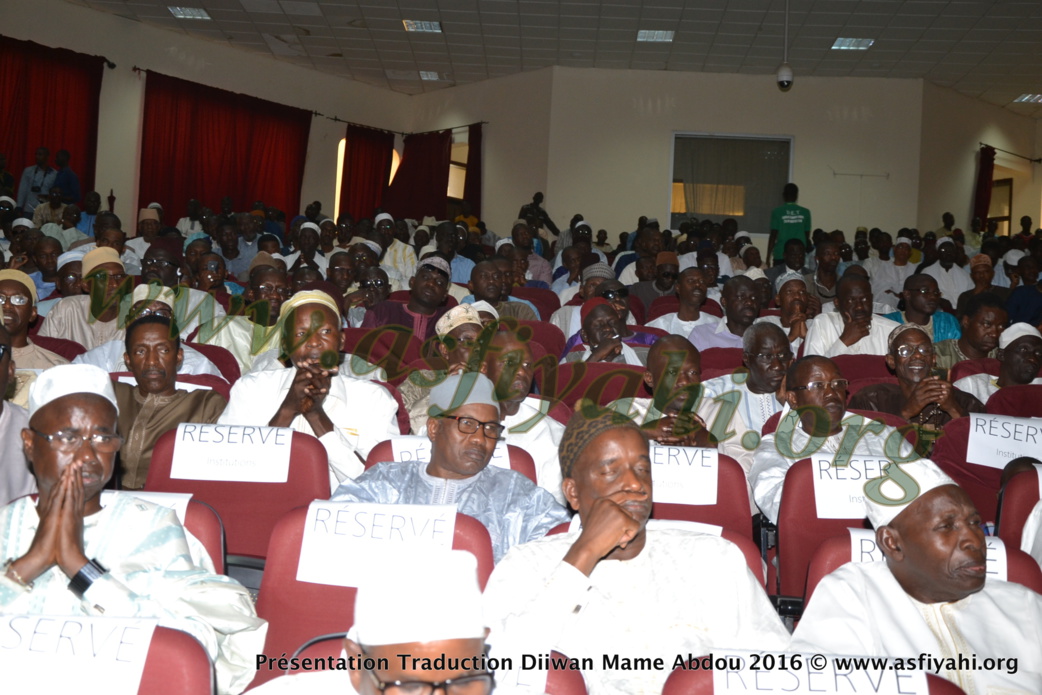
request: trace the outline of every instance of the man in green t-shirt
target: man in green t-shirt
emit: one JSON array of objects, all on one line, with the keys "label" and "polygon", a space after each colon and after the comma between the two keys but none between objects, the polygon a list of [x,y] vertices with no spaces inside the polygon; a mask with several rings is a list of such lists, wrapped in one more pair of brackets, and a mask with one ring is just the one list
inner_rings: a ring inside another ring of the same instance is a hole
[{"label": "man in green t-shirt", "polygon": [[809,247],[810,243],[811,219],[811,214],[808,209],[796,204],[799,191],[797,185],[793,183],[787,183],[783,190],[783,197],[785,204],[774,209],[771,214],[770,233],[768,245],[768,257],[773,259],[774,266],[783,263],[785,242],[791,239],[798,239],[802,241]]}]

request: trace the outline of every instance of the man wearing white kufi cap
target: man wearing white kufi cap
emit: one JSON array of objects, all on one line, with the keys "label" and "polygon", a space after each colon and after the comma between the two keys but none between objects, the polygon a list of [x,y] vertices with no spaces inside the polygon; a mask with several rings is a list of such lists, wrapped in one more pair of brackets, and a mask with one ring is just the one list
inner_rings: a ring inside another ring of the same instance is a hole
[{"label": "man wearing white kufi cap", "polygon": [[866,513],[876,530],[876,540],[886,562],[846,563],[820,582],[793,636],[790,651],[913,659],[923,655],[944,661],[941,665],[924,666],[961,687],[965,692],[996,695],[1042,693],[1042,596],[1018,584],[986,577],[986,545],[980,517],[970,497],[930,460],[890,464],[882,477],[865,486]]},{"label": "man wearing white kufi cap", "polygon": [[[376,569],[359,587],[355,599],[354,624],[343,643],[341,657],[347,659],[348,671],[330,670],[279,677],[253,690],[258,695],[296,695],[303,692],[312,695],[350,695],[379,693],[381,684],[401,683],[406,692],[433,692],[433,683],[447,684],[449,693],[462,692],[484,695],[491,693],[494,685],[491,663],[484,658],[486,628],[483,618],[475,557],[466,551],[430,549],[411,556],[404,561],[425,571],[419,574],[396,567]],[[444,657],[446,669],[415,669],[411,658],[433,660]],[[411,657],[403,664],[399,654]]]},{"label": "man wearing white kufi cap", "polygon": [[995,377],[986,373],[969,375],[954,382],[953,386],[973,395],[986,404],[989,398],[1002,387],[1010,385],[1042,384],[1042,379],[1038,378],[1042,362],[1042,335],[1037,328],[1025,323],[1015,323],[1003,331],[1000,337],[996,356],[1000,361],[999,376]]},{"label": "man wearing white kufi cap", "polygon": [[113,474],[116,455],[124,441],[117,432],[118,410],[111,380],[106,372],[89,365],[59,365],[43,372],[32,387],[29,400],[29,427],[21,431],[21,442],[40,491],[39,501],[23,496],[0,510],[0,596],[0,614],[75,615],[158,618],[161,625],[185,631],[198,639],[215,663],[219,693],[240,693],[255,675],[255,656],[263,647],[267,624],[257,617],[248,592],[234,580],[214,573],[213,563],[200,544],[184,530],[173,510],[122,493],[103,502],[101,494]]},{"label": "man wearing white kufi cap", "polygon": [[379,237],[378,241],[385,250],[382,264],[392,266],[404,279],[412,278],[415,274],[417,266],[417,260],[415,250],[407,244],[402,242],[394,237],[395,227],[394,219],[390,214],[381,213],[374,218],[374,233]]},{"label": "man wearing white kufi cap", "polygon": [[252,371],[242,376],[233,386],[228,405],[217,424],[264,425],[291,428],[317,437],[326,449],[330,470],[331,490],[341,483],[363,473],[363,460],[376,444],[398,434],[397,402],[382,385],[356,378],[340,365],[343,336],[341,325],[341,307],[333,296],[321,290],[303,290],[282,304],[282,353],[288,357],[290,366]]},{"label": "man wearing white kufi cap", "polygon": [[[122,302],[126,308],[122,315],[122,321],[125,327],[129,327],[138,318],[150,315],[158,315],[170,318],[174,316],[176,297],[172,289],[156,285],[143,284],[136,287],[127,301]],[[126,348],[124,338],[120,337],[103,344],[75,357],[72,363],[94,365],[110,373],[131,371],[124,359]],[[196,349],[186,344],[182,344],[183,359],[178,366],[177,374],[198,375],[207,374],[224,378],[221,371],[206,357]],[[182,340],[187,340],[188,330],[180,330]]]},{"label": "man wearing white kufi cap", "polygon": [[87,294],[64,297],[50,310],[39,331],[39,336],[68,339],[77,342],[85,348],[90,349],[114,339],[123,339],[123,329],[118,320],[120,300],[129,290],[128,276],[118,252],[110,247],[98,247],[89,252],[82,258],[82,286]]},{"label": "man wearing white kufi cap", "polygon": [[957,252],[955,242],[949,237],[943,237],[937,241],[937,262],[925,268],[921,272],[935,278],[943,298],[949,301],[953,307],[957,304],[958,298],[962,293],[973,289],[974,284],[968,272],[955,263]]},{"label": "man wearing white kufi cap", "polygon": [[430,462],[425,464],[414,461],[378,463],[353,481],[345,481],[332,496],[333,500],[395,504],[457,504],[459,511],[477,519],[488,528],[497,562],[512,546],[540,538],[557,525],[567,522],[571,515],[549,494],[520,473],[490,464],[498,440],[504,436],[500,407],[488,376],[475,372],[451,375],[431,390],[426,434],[430,441]]}]

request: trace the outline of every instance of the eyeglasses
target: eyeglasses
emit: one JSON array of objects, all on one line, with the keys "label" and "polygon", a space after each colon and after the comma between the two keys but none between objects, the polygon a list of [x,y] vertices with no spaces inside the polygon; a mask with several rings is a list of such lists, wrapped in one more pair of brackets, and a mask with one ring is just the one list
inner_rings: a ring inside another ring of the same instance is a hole
[{"label": "eyeglasses", "polygon": [[163,266],[176,267],[177,264],[164,259],[152,258],[150,259],[145,259],[141,262],[143,267],[161,267]]},{"label": "eyeglasses", "polygon": [[828,382],[821,381],[811,382],[803,386],[793,386],[788,389],[792,391],[806,390],[813,391],[823,391],[828,387],[835,391],[845,391],[850,382],[845,379],[834,379]]},{"label": "eyeglasses", "polygon": [[65,430],[52,434],[47,434],[30,427],[33,433],[47,441],[52,449],[61,453],[71,453],[77,451],[84,442],[89,442],[96,453],[113,453],[119,450],[124,440],[120,435],[113,433],[95,433],[87,435],[81,435],[72,430]]},{"label": "eyeglasses", "polygon": [[464,416],[442,415],[443,418],[456,420],[459,431],[465,434],[472,434],[476,432],[479,426],[483,428],[484,436],[489,439],[496,440],[501,439],[505,427],[497,421],[483,422],[473,418]]},{"label": "eyeglasses", "polygon": [[379,280],[367,280],[359,283],[359,287],[363,289],[378,289],[388,287],[390,283]]},{"label": "eyeglasses", "polygon": [[67,274],[61,277],[61,281],[69,283],[82,281],[81,275],[77,274]]},{"label": "eyeglasses", "polygon": [[484,672],[438,682],[416,681],[403,681],[383,682],[371,669],[364,669],[371,677],[377,690],[382,693],[388,693],[392,695],[432,695],[435,690],[440,690],[448,695],[487,695],[492,692],[495,683],[492,673]]},{"label": "eyeglasses", "polygon": [[629,294],[628,288],[624,287],[614,290],[608,290],[603,292],[600,296],[610,301],[612,300],[628,298]]},{"label": "eyeglasses", "polygon": [[902,345],[898,346],[896,351],[898,356],[902,358],[907,358],[916,353],[924,357],[935,354],[934,346],[928,344],[922,344],[918,346]]},{"label": "eyeglasses", "polygon": [[168,307],[165,306],[161,308],[144,308],[137,312],[137,318],[142,318],[146,316],[158,316],[168,318],[173,318],[172,310]]},{"label": "eyeglasses", "polygon": [[924,296],[936,297],[940,297],[941,293],[939,289],[935,289],[925,287],[921,288],[913,288],[907,291],[920,294]]},{"label": "eyeglasses", "polygon": [[666,279],[675,279],[679,273],[670,271],[659,272],[659,276]]},{"label": "eyeglasses", "polygon": [[277,288],[268,284],[264,284],[256,287],[256,293],[260,294],[269,295],[277,294],[286,297],[290,296],[292,292],[291,288],[287,287],[281,287]]},{"label": "eyeglasses", "polygon": [[103,278],[110,282],[122,283],[127,277],[127,275],[122,273],[114,274],[110,274],[103,271],[98,271],[87,276],[88,279],[101,279]]},{"label": "eyeglasses", "polygon": [[10,296],[4,295],[0,295],[0,307],[9,303],[14,306],[24,306],[29,303],[29,297],[22,295],[14,295]]}]

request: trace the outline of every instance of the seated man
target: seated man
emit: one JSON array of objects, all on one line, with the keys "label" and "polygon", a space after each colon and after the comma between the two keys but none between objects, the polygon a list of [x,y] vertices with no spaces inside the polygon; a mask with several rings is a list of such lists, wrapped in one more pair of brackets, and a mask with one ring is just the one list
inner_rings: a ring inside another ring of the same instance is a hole
[{"label": "seated man", "polygon": [[[738,547],[720,537],[675,527],[660,527],[651,520],[653,486],[648,439],[639,426],[623,415],[609,412],[589,420],[580,410],[569,421],[560,448],[564,493],[582,526],[514,548],[496,567],[483,595],[494,657],[557,651],[572,658],[592,657],[595,668],[583,671],[590,693],[659,693],[670,670],[616,670],[605,667],[605,655],[637,655],[672,662],[678,654],[707,654],[716,646],[756,650],[776,650],[787,642],[788,634]],[[501,673],[502,692],[511,692],[511,673]]]},{"label": "seated man", "polygon": [[796,273],[786,273],[779,276],[774,301],[779,308],[781,314],[776,316],[771,315],[759,317],[755,323],[771,323],[782,328],[787,335],[791,351],[797,354],[814,319],[809,316],[809,306],[810,300],[805,277]]},{"label": "seated man", "polygon": [[520,447],[532,455],[535,465],[538,485],[550,492],[559,503],[564,505],[558,456],[558,449],[565,427],[548,415],[549,403],[536,396],[530,396],[535,368],[527,328],[519,328],[508,320],[491,327],[491,335],[482,336],[483,340],[487,337],[487,347],[483,350],[481,369],[494,384],[504,426],[506,444]]},{"label": "seated man", "polygon": [[646,365],[648,347],[641,345],[632,346],[623,340],[626,327],[616,310],[608,300],[602,297],[596,297],[583,303],[580,314],[582,328],[579,335],[585,350],[568,352],[560,362],[610,362],[642,366]]},{"label": "seated man", "polygon": [[989,293],[975,295],[966,301],[964,311],[960,319],[961,329],[960,338],[935,342],[936,368],[950,370],[958,361],[995,357],[1000,335],[1007,324],[1008,316],[1003,301],[999,296]]},{"label": "seated man", "polygon": [[[343,654],[356,657],[346,670],[320,670],[279,677],[252,690],[257,695],[354,695],[372,692],[376,684],[387,684],[387,692],[416,693],[435,692],[436,684],[442,684],[452,694],[490,695],[494,686],[493,674],[480,668],[485,649],[486,628],[481,609],[482,599],[475,558],[466,550],[421,553],[408,559],[432,570],[421,574],[400,571],[396,568],[381,568],[375,571],[359,586],[355,599],[354,623],[343,643]],[[459,668],[429,668],[435,659],[443,659]],[[367,670],[357,657],[364,654],[379,665]],[[401,663],[403,653],[422,661]]]},{"label": "seated man", "polygon": [[934,277],[924,274],[916,274],[908,277],[905,281],[902,296],[906,310],[887,313],[886,317],[900,324],[915,324],[922,327],[932,342],[939,342],[950,339],[958,339],[961,335],[960,325],[955,316],[939,309],[941,295]]},{"label": "seated man", "polygon": [[899,325],[895,321],[873,314],[873,298],[871,284],[867,278],[857,274],[849,274],[842,277],[836,285],[835,312],[823,312],[817,316],[807,332],[804,348],[805,355],[819,355],[830,357],[846,354],[871,355],[886,355],[890,332]]},{"label": "seated man", "polygon": [[152,452],[160,435],[182,423],[215,423],[228,403],[220,393],[209,389],[179,390],[176,385],[176,377],[184,357],[176,325],[167,316],[147,315],[133,321],[127,328],[123,360],[134,376],[136,386],[120,382],[113,383],[119,414],[119,429],[125,441],[120,454],[122,489],[136,490],[144,488]]},{"label": "seated man", "polygon": [[660,297],[674,295],[679,271],[679,261],[676,252],[664,251],[657,254],[655,261],[655,279],[636,283],[630,288],[631,293],[641,301],[647,311],[654,300]]},{"label": "seated man", "polygon": [[1042,383],[1042,379],[1038,378],[1040,368],[1042,368],[1042,335],[1037,328],[1025,323],[1015,323],[1002,332],[999,339],[996,357],[1000,360],[999,377],[994,377],[986,373],[974,374],[955,381],[954,386],[974,396],[985,405],[991,396],[1004,386]]},{"label": "seated man", "polygon": [[863,427],[861,416],[846,413],[847,382],[832,361],[819,355],[809,355],[796,360],[786,372],[786,403],[791,410],[784,414],[776,432],[764,435],[754,453],[753,464],[749,477],[757,506],[773,524],[777,522],[785,476],[789,468],[800,459],[816,456],[824,456],[834,460],[862,456],[897,458],[910,452],[911,446],[898,430],[884,425],[878,433]]},{"label": "seated man", "polygon": [[623,397],[608,405],[612,410],[627,416],[639,425],[649,438],[659,444],[686,446],[716,446],[710,442],[704,415],[710,404],[701,385],[701,359],[698,350],[682,335],[670,335],[659,339],[649,350],[647,368],[643,376],[644,384],[652,397]]},{"label": "seated man", "polygon": [[664,330],[671,334],[688,336],[696,327],[706,325],[716,327],[720,322],[720,318],[701,311],[706,299],[706,283],[700,269],[696,267],[689,267],[679,273],[674,288],[679,301],[679,306],[676,312],[669,313],[647,322],[647,326]]},{"label": "seated man", "polygon": [[492,305],[501,317],[511,317],[523,320],[538,320],[538,317],[527,304],[516,301],[500,301],[504,290],[508,288],[509,280],[504,275],[493,260],[485,260],[474,265],[470,275],[469,287],[472,294],[464,298],[463,303],[470,303],[474,301],[485,301]]},{"label": "seated man", "polygon": [[440,363],[441,369],[419,369],[411,372],[398,388],[410,417],[411,433],[418,435],[425,434],[430,402],[430,389],[446,377],[449,371],[465,370],[474,371],[478,365],[470,363],[472,354],[478,346],[479,338],[482,334],[483,323],[475,304],[461,304],[448,310],[436,324],[437,341],[434,346],[436,357],[428,358],[428,363]]},{"label": "seated man", "polygon": [[936,262],[922,268],[921,273],[934,277],[937,281],[942,300],[948,303],[948,310],[953,310],[961,294],[973,288],[974,284],[968,272],[955,263],[957,255],[956,243],[949,237],[945,237],[937,241],[936,250]]},{"label": "seated man", "polygon": [[38,298],[50,298],[56,291],[58,275],[57,261],[63,252],[61,244],[57,239],[45,237],[36,242],[32,250],[33,263],[36,267],[36,271],[29,274],[36,288]]},{"label": "seated man", "polygon": [[[885,562],[847,563],[821,580],[792,638],[789,650],[880,657],[902,657],[925,654],[947,658],[952,666],[937,673],[969,693],[1042,693],[1042,596],[1021,585],[987,576],[986,541],[980,517],[970,497],[928,459],[900,465],[903,480],[915,481],[912,489],[893,478],[894,463],[876,490],[876,497],[866,493],[867,516],[876,530],[876,543],[885,556]],[[982,662],[997,658],[1020,666],[985,669]],[[964,658],[981,664],[976,670],[961,666]]]},{"label": "seated man", "polygon": [[6,614],[93,615],[159,618],[159,625],[184,630],[198,639],[215,663],[219,693],[240,693],[256,673],[255,656],[263,647],[267,624],[257,617],[249,592],[229,577],[215,574],[208,556],[180,524],[173,510],[127,495],[120,495],[102,509],[100,496],[113,474],[115,457],[124,440],[117,432],[118,409],[110,378],[104,371],[90,365],[61,365],[45,371],[34,384],[30,395],[29,426],[21,431],[21,442],[40,491],[39,502],[25,496],[0,509],[0,557],[7,559],[0,574],[0,611]]},{"label": "seated man", "polygon": [[[126,309],[120,318],[122,325],[127,325],[140,318],[148,316],[162,316],[172,321],[176,299],[173,291],[165,287],[144,284],[137,286],[131,294],[129,302],[123,302]],[[126,351],[125,338],[110,341],[75,357],[72,363],[79,364],[92,364],[110,373],[131,371],[125,359]],[[184,358],[178,363],[177,373],[186,374],[208,374],[224,378],[214,363],[192,347],[182,346]]]},{"label": "seated man", "polygon": [[332,296],[320,291],[304,291],[295,295],[283,305],[282,353],[288,356],[290,367],[254,371],[244,375],[234,384],[228,406],[218,420],[218,424],[263,425],[289,428],[315,436],[323,443],[328,455],[332,489],[342,482],[361,474],[365,457],[376,444],[398,434],[396,401],[382,385],[352,377],[339,366],[343,337],[339,307]]},{"label": "seated man", "polygon": [[50,310],[61,298],[83,294],[82,279],[82,262],[85,252],[79,249],[63,253],[57,260],[58,276],[56,287],[56,297],[39,301],[36,306],[37,312],[40,317],[46,316]]},{"label": "seated man", "polygon": [[50,310],[39,331],[39,336],[69,339],[79,343],[88,350],[103,344],[123,337],[123,329],[118,320],[121,298],[131,290],[123,264],[114,248],[100,247],[87,253],[82,260],[82,284],[85,294],[64,297]]},{"label": "seated man", "polygon": [[935,431],[954,418],[964,417],[971,412],[984,412],[984,405],[977,398],[955,387],[943,378],[934,374],[935,359],[933,345],[923,327],[908,323],[895,328],[889,339],[890,346],[886,361],[887,365],[896,375],[899,384],[883,383],[871,385],[862,389],[849,400],[849,408],[893,413],[921,428]]},{"label": "seated man", "polygon": [[[16,498],[37,492],[36,484],[23,453],[20,437],[21,431],[28,426],[28,416],[25,409],[0,397],[0,505],[5,505]],[[10,333],[0,325],[0,394],[6,394],[9,383],[13,382],[16,365],[12,357],[12,342]]]},{"label": "seated man", "polygon": [[191,279],[184,276],[182,269],[184,260],[181,241],[177,238],[161,237],[154,240],[145,253],[141,278],[142,283],[160,285],[173,290],[176,300],[174,304],[174,319],[181,329],[183,336],[188,336],[204,325],[217,325],[226,314],[223,308],[212,295],[200,290],[189,287]]},{"label": "seated man", "polygon": [[427,422],[427,435],[431,441],[431,461],[425,464],[412,461],[379,463],[352,480],[345,480],[332,496],[332,500],[394,504],[456,504],[460,512],[478,519],[490,532],[496,563],[513,546],[540,538],[556,526],[569,520],[569,514],[550,494],[517,472],[489,465],[494,449],[504,430],[492,383],[482,373],[453,374],[431,390],[431,416]]},{"label": "seated man", "polygon": [[755,323],[746,330],[743,340],[743,363],[749,373],[737,379],[735,374],[724,375],[702,382],[705,389],[703,411],[718,445],[719,451],[736,459],[748,475],[753,463],[753,453],[758,445],[762,429],[767,420],[782,409],[785,395],[782,391],[782,383],[793,358],[789,342],[782,329],[772,323]]},{"label": "seated man", "polygon": [[419,341],[424,342],[433,336],[436,323],[447,310],[444,305],[447,297],[451,271],[448,262],[437,256],[431,256],[420,261],[415,276],[409,279],[410,294],[408,304],[389,300],[380,303],[367,310],[361,325],[362,329],[388,325],[400,325],[410,329]]},{"label": "seated man", "polygon": [[778,279],[783,275],[796,274],[803,276],[813,274],[813,269],[806,266],[806,247],[803,240],[795,238],[786,241],[783,248],[783,263],[777,263],[765,271],[766,278],[771,282],[773,287],[779,287]]},{"label": "seated man", "polygon": [[688,337],[692,344],[701,351],[710,348],[739,348],[743,346],[743,336],[747,328],[752,325],[759,315],[759,293],[753,280],[741,274],[731,278],[725,282],[720,300],[725,316],[715,324],[704,324],[693,329]]},{"label": "seated man", "polygon": [[[597,262],[585,267],[581,272],[582,281],[577,295],[584,301],[593,298],[600,285],[606,281],[615,279],[614,273],[606,263]],[[561,330],[566,338],[575,335],[581,329],[580,312],[581,305],[571,305],[565,304],[550,316],[550,322]]]},{"label": "seated man", "polygon": [[980,252],[969,260],[970,274],[974,284],[973,288],[960,294],[955,307],[957,316],[961,316],[965,314],[967,303],[975,296],[986,293],[997,295],[1003,303],[1008,299],[1010,291],[1008,287],[992,284],[995,279],[995,271],[992,258],[988,253]]},{"label": "seated man", "polygon": [[248,305],[243,316],[226,316],[212,325],[202,324],[197,340],[201,343],[217,345],[230,351],[238,363],[243,374],[249,372],[256,362],[269,363],[261,356],[268,357],[278,352],[281,340],[278,323],[283,303],[290,295],[286,270],[272,265],[271,255],[259,251],[249,272],[250,276],[249,285],[243,296]]},{"label": "seated man", "polygon": [[13,359],[19,369],[44,369],[61,364],[66,364],[68,360],[53,352],[36,345],[28,336],[29,327],[37,318],[36,305],[38,297],[35,285],[25,273],[17,270],[0,270],[0,309],[4,328],[8,331],[13,355]]}]

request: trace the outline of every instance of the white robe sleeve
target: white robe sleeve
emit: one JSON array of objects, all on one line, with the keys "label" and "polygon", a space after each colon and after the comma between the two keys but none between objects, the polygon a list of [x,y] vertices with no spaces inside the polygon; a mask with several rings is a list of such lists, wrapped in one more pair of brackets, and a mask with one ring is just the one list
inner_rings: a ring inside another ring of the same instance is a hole
[{"label": "white robe sleeve", "polygon": [[868,613],[867,602],[863,600],[864,592],[860,591],[854,573],[838,571],[823,578],[817,587],[791,639],[788,650],[793,652],[812,653],[851,654],[873,656],[878,654],[870,636],[873,631],[866,628],[874,623],[873,616]]},{"label": "white robe sleeve", "polygon": [[749,478],[756,504],[772,523],[777,523],[783,486],[786,475],[793,462],[776,450],[774,433],[764,436],[753,457],[753,463]]}]

